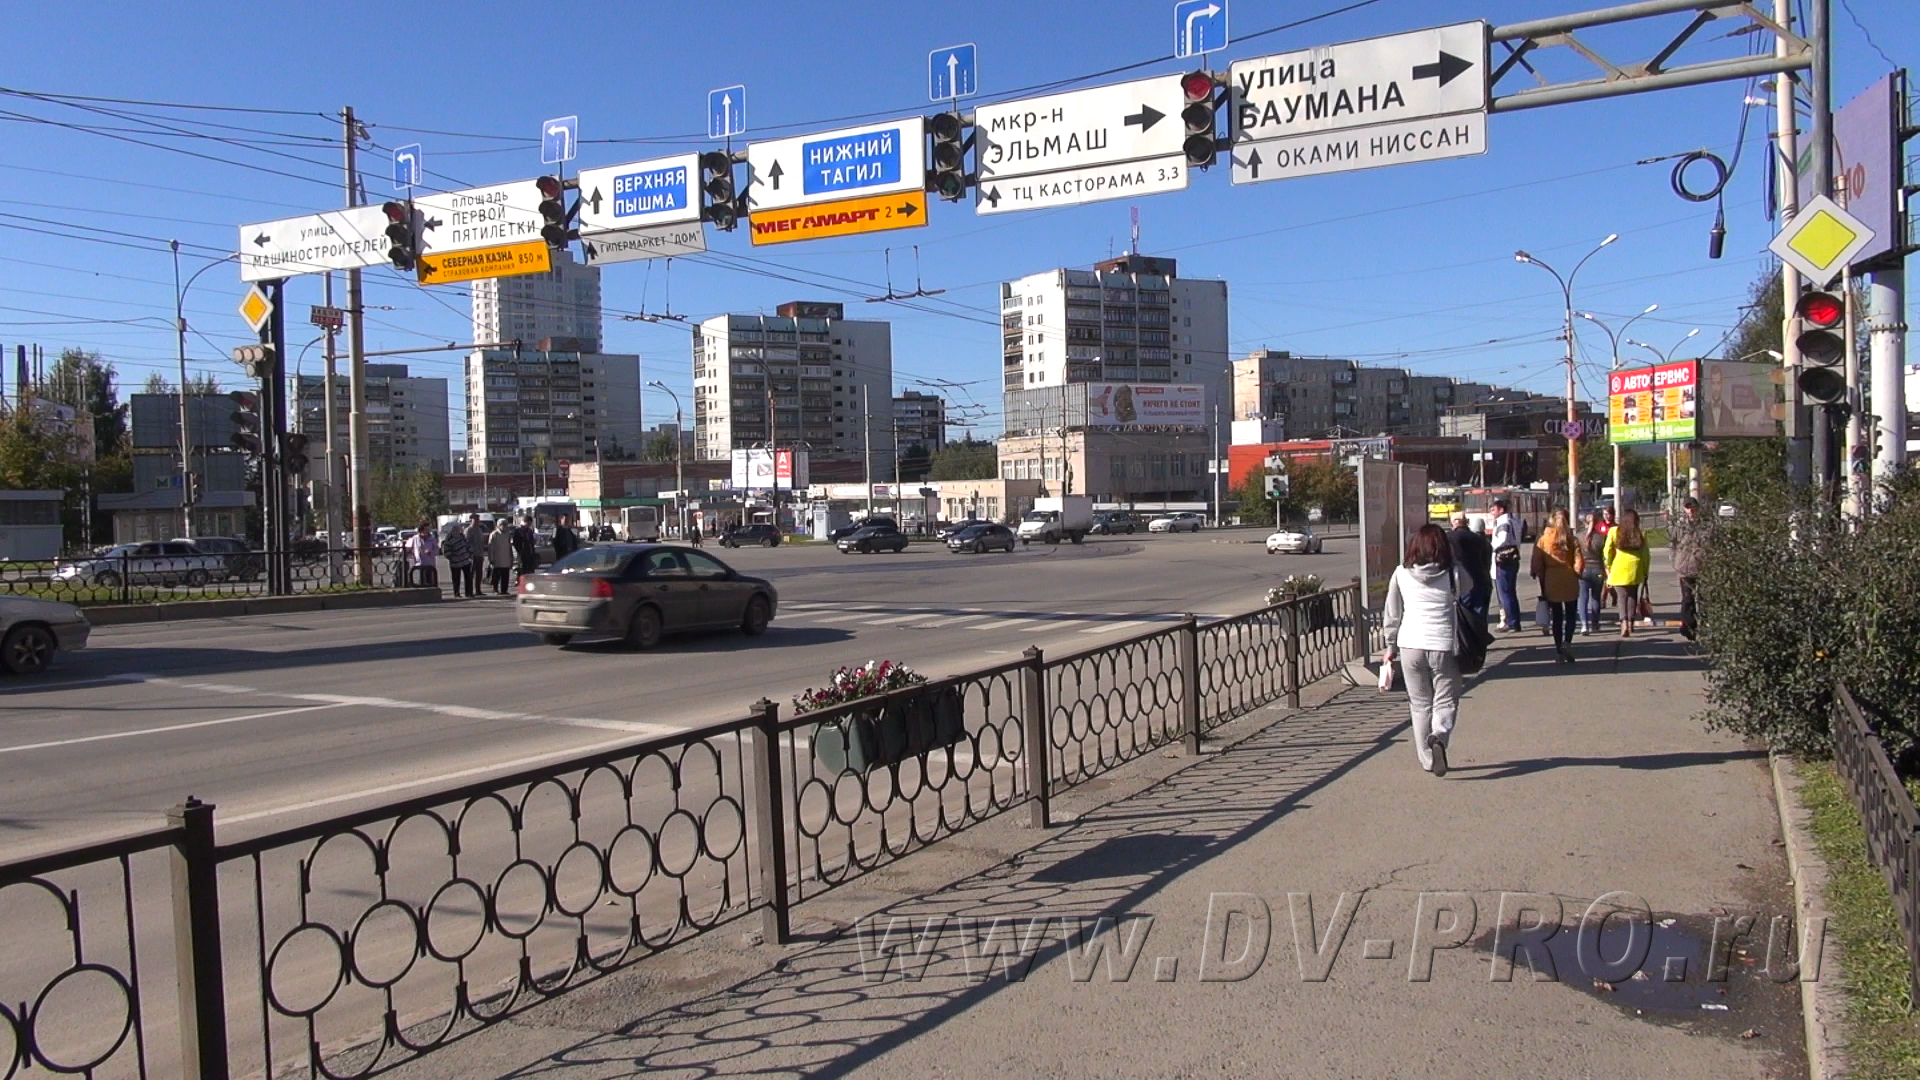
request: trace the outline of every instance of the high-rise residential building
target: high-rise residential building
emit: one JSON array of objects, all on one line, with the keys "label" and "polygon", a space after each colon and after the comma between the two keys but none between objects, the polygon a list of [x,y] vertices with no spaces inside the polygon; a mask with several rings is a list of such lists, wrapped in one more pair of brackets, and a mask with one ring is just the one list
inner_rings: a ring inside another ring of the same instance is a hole
[{"label": "high-rise residential building", "polygon": [[488,349],[469,354],[466,371],[468,468],[473,472],[528,472],[554,468],[560,461],[627,460],[641,453],[640,357],[635,354],[602,354],[587,348],[588,341],[552,337],[519,349]]},{"label": "high-rise residential building", "polygon": [[567,250],[553,251],[551,268],[548,272],[478,280],[472,283],[472,307],[473,341],[482,344],[520,341],[526,349],[543,339],[567,339],[579,342],[584,353],[598,353],[602,346],[600,269],[576,262]]},{"label": "high-rise residential building", "polygon": [[[420,467],[440,474],[453,470],[447,378],[413,377],[405,364],[366,364],[365,373],[368,441],[371,460],[399,467]],[[325,376],[302,374],[297,381],[298,412],[294,420],[297,430],[318,441],[325,427]],[[340,373],[334,379],[335,417],[333,444],[337,453],[349,453],[351,401],[349,377]]]},{"label": "high-rise residential building", "polygon": [[792,302],[779,306],[775,315],[732,314],[716,316],[696,326],[693,337],[694,445],[698,460],[729,460],[734,449],[804,446],[813,460],[860,459],[865,452],[876,475],[889,475],[893,418],[891,327],[886,321],[848,320],[840,303]]},{"label": "high-rise residential building", "polygon": [[946,446],[946,406],[943,397],[907,389],[894,396],[892,404],[894,432],[902,450],[914,446],[921,446],[930,454]]},{"label": "high-rise residential building", "polygon": [[1278,421],[1287,438],[1310,439],[1340,436],[1410,435],[1435,436],[1452,432],[1443,430],[1448,412],[1501,398],[1520,399],[1536,395],[1441,376],[1413,374],[1402,368],[1368,366],[1340,358],[1300,356],[1262,348],[1233,363],[1233,420]]}]

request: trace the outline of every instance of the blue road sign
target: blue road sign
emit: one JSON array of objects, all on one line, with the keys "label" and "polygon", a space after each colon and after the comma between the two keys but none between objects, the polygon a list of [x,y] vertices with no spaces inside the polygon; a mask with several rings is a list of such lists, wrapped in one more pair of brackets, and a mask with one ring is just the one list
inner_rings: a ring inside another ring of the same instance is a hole
[{"label": "blue road sign", "polygon": [[546,120],[541,126],[541,159],[543,164],[557,164],[572,160],[577,156],[578,116],[567,116]]},{"label": "blue road sign", "polygon": [[741,134],[746,130],[744,119],[745,93],[744,84],[710,91],[708,101],[709,125],[709,138],[720,139]]},{"label": "blue road sign", "polygon": [[976,48],[973,43],[932,49],[928,57],[931,100],[938,102],[951,100],[977,93]]},{"label": "blue road sign", "polygon": [[393,175],[393,185],[396,191],[405,191],[421,185],[423,172],[421,144],[410,144],[394,148],[392,153]]},{"label": "blue road sign", "polygon": [[1174,6],[1175,32],[1175,57],[1184,58],[1222,49],[1229,43],[1228,22],[1228,0],[1177,0]]}]

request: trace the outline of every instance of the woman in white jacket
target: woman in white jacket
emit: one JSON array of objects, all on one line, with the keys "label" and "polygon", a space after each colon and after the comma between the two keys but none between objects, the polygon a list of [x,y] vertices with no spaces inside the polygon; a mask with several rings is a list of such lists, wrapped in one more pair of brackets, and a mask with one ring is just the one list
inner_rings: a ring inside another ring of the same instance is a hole
[{"label": "woman in white jacket", "polygon": [[1448,772],[1446,749],[1454,726],[1463,685],[1457,654],[1459,643],[1457,600],[1471,590],[1472,576],[1454,565],[1446,532],[1434,523],[1421,526],[1409,540],[1403,565],[1394,571],[1388,587],[1383,626],[1389,643],[1382,663],[1399,658],[1408,693],[1416,753],[1423,768],[1438,777]]}]

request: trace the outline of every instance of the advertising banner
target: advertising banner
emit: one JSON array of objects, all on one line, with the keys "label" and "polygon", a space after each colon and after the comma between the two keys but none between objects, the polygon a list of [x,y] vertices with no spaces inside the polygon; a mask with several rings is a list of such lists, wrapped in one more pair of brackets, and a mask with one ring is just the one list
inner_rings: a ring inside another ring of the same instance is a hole
[{"label": "advertising banner", "polygon": [[1611,441],[1616,444],[1695,441],[1699,437],[1697,419],[1698,361],[1689,360],[1650,367],[1612,372],[1609,376],[1609,429]]},{"label": "advertising banner", "polygon": [[757,491],[775,489],[794,490],[809,487],[809,458],[807,453],[785,448],[774,452],[764,448],[735,449],[731,453],[731,487],[738,491]]},{"label": "advertising banner", "polygon": [[1700,363],[1699,438],[1708,440],[1745,437],[1765,437],[1779,434],[1779,422],[1775,417],[1772,407],[1780,401],[1783,370],[1779,365],[1703,359]]},{"label": "advertising banner", "polygon": [[1087,426],[1102,428],[1173,427],[1201,428],[1206,424],[1205,386],[1197,385],[1146,383],[1088,383],[1087,388]]},{"label": "advertising banner", "polygon": [[[1834,113],[1832,123],[1835,179],[1843,181],[1843,207],[1874,233],[1872,239],[1852,260],[1856,267],[1876,261],[1904,242],[1899,193],[1901,178],[1899,120],[1903,113],[1903,74],[1886,75]],[[1811,141],[1803,139],[1799,148],[1801,164],[1798,175],[1799,205],[1804,207],[1812,198]]]}]

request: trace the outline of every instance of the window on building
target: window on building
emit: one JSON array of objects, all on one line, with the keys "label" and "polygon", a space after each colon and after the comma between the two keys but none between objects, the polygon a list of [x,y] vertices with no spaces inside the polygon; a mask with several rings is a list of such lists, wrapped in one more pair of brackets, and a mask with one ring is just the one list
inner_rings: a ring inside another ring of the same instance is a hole
[{"label": "window on building", "polygon": [[1111,481],[1123,485],[1126,478],[1126,461],[1124,455],[1115,455],[1109,458],[1110,467],[1109,474]]}]

